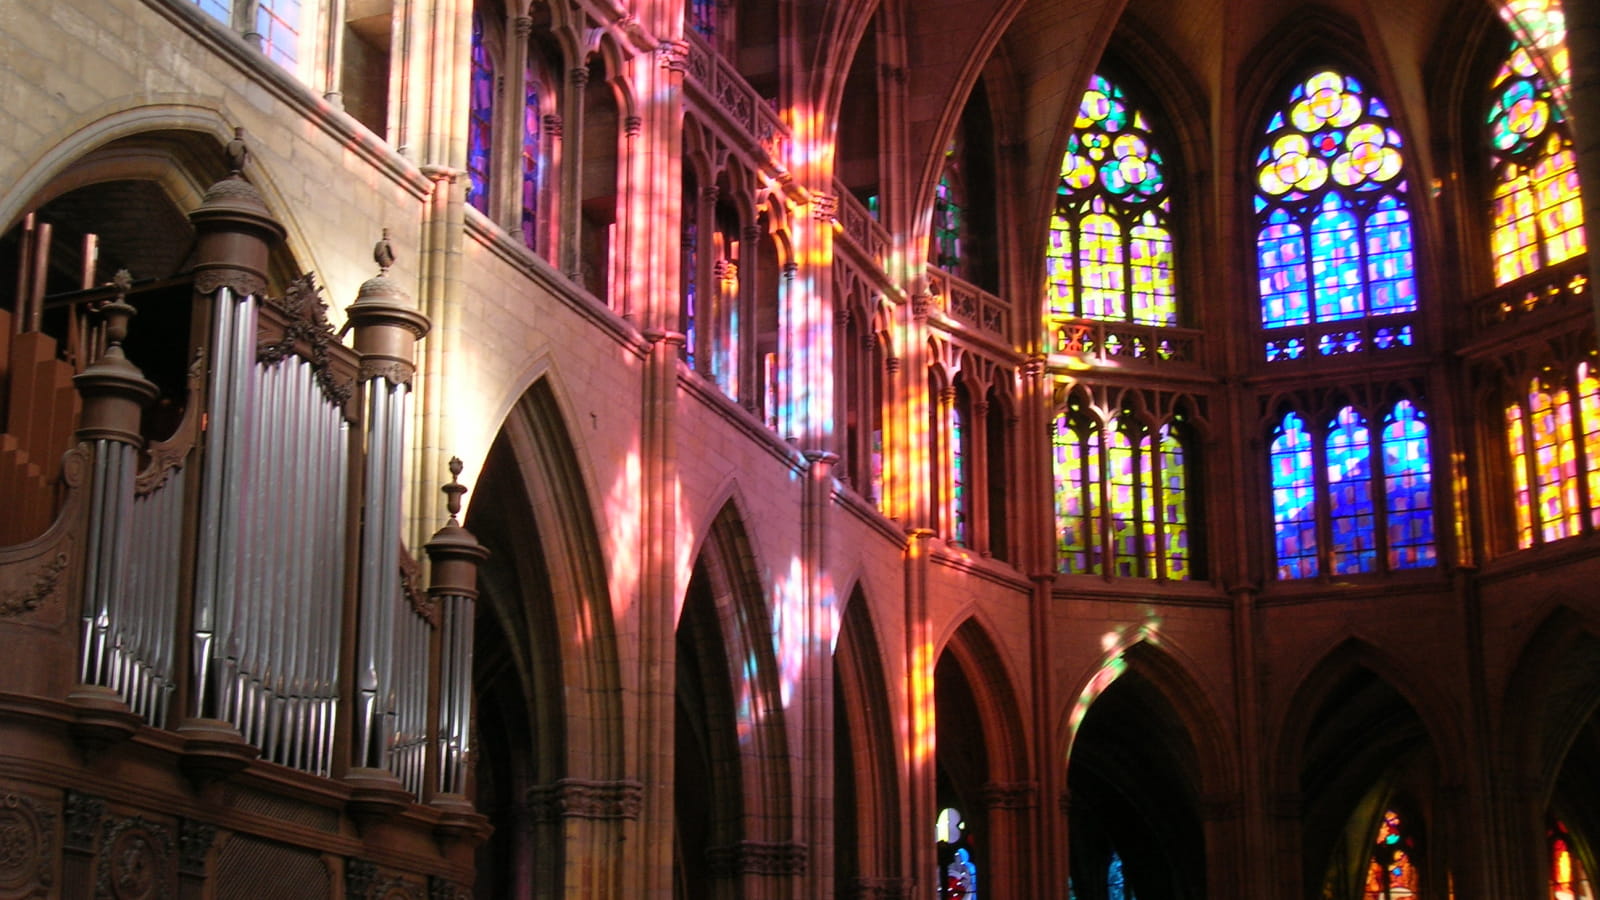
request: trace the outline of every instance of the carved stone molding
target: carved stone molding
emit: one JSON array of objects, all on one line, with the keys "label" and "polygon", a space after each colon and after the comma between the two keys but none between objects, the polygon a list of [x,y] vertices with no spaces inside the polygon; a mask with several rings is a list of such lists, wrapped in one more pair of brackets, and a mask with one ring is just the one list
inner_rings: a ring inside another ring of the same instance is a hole
[{"label": "carved stone molding", "polygon": [[814,219],[830,223],[838,220],[839,197],[827,194],[817,193],[812,195],[812,214]]},{"label": "carved stone molding", "polygon": [[99,798],[68,790],[65,805],[65,848],[87,853],[93,850],[97,830],[105,810],[104,801]]},{"label": "carved stone molding", "polygon": [[628,780],[618,781],[589,781],[577,779],[563,779],[552,784],[534,787],[528,791],[528,807],[533,820],[541,822],[553,822],[563,818],[575,818],[604,820],[637,819],[641,809],[643,788],[640,782]]},{"label": "carved stone molding", "polygon": [[64,573],[68,570],[69,556],[62,550],[24,577],[24,583],[21,587],[0,591],[0,618],[16,617],[34,612],[56,597]]},{"label": "carved stone molding", "polygon": [[166,827],[136,816],[116,822],[103,831],[96,866],[96,898],[114,900],[166,900],[176,896],[176,855],[172,837]]},{"label": "carved stone molding", "polygon": [[982,786],[982,795],[985,805],[990,809],[1022,810],[1034,808],[1037,803],[1037,784],[1030,782],[1006,783],[989,782]]},{"label": "carved stone molding", "polygon": [[926,290],[918,292],[912,296],[912,313],[915,318],[924,319],[935,309],[935,301],[933,295]]},{"label": "carved stone molding", "polygon": [[561,116],[557,114],[546,114],[543,118],[543,135],[557,139],[562,137],[563,120]]},{"label": "carved stone molding", "polygon": [[0,894],[10,898],[47,895],[53,880],[54,856],[53,847],[55,814],[26,795],[7,793],[0,800]]},{"label": "carved stone molding", "polygon": [[656,49],[660,66],[672,72],[683,73],[687,71],[690,52],[690,47],[687,41],[679,40],[664,40]]},{"label": "carved stone molding", "polygon": [[901,367],[901,358],[897,356],[888,356],[885,361],[885,367],[887,372],[892,375],[898,373]]},{"label": "carved stone molding", "polygon": [[642,129],[642,117],[635,115],[629,115],[624,118],[623,123],[624,135],[630,138],[637,137],[640,133]]},{"label": "carved stone molding", "polygon": [[514,19],[514,31],[518,40],[525,40],[531,33],[533,25],[533,21],[531,17],[527,16],[516,16]]},{"label": "carved stone molding", "polygon": [[713,877],[731,877],[741,875],[788,876],[805,873],[809,850],[806,845],[792,841],[773,842],[741,841],[733,845],[709,848],[706,852],[706,861]]},{"label": "carved stone molding", "polygon": [[574,67],[568,72],[569,83],[580,90],[587,86],[589,78],[589,71],[587,67]]}]

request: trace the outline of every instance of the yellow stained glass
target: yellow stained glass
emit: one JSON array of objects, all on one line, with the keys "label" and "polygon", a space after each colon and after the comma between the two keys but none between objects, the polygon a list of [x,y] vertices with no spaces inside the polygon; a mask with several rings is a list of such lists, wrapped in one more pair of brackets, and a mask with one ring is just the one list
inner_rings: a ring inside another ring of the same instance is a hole
[{"label": "yellow stained glass", "polygon": [[1518,544],[1520,548],[1532,547],[1533,542],[1533,525],[1531,496],[1528,475],[1526,439],[1521,403],[1514,403],[1505,410],[1508,447],[1510,453],[1515,513],[1517,521]]}]

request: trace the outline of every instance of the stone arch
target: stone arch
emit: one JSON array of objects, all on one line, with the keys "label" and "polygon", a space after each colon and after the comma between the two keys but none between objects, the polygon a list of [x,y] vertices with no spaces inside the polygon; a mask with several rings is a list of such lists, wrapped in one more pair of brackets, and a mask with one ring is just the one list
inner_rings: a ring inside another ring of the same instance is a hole
[{"label": "stone arch", "polygon": [[[1298,893],[1326,888],[1339,895],[1358,889],[1370,851],[1371,839],[1385,803],[1398,794],[1422,814],[1424,830],[1445,819],[1451,793],[1465,782],[1467,761],[1443,750],[1467,745],[1457,705],[1411,663],[1358,636],[1350,636],[1297,675],[1295,689],[1269,718],[1268,803],[1299,820],[1300,829],[1283,829],[1278,838],[1279,889]],[[1441,858],[1420,863],[1442,870],[1448,842],[1440,841]]]},{"label": "stone arch", "polygon": [[885,883],[901,872],[903,836],[893,701],[885,671],[885,663],[866,593],[859,583],[848,593],[834,655],[835,791],[835,892],[841,896],[852,896],[851,891]]},{"label": "stone arch", "polygon": [[1226,860],[1233,836],[1223,826],[1238,799],[1237,761],[1227,746],[1223,724],[1211,698],[1185,660],[1148,627],[1140,627],[1116,640],[1079,685],[1059,719],[1065,731],[1058,736],[1066,767],[1064,806],[1068,818],[1069,862],[1082,896],[1100,896],[1106,869],[1113,858],[1120,859],[1129,889],[1141,896],[1170,897],[1205,896],[1204,885],[1218,895],[1227,893]]},{"label": "stone arch", "polygon": [[1543,890],[1550,860],[1544,831],[1551,820],[1563,823],[1587,872],[1594,872],[1600,835],[1600,623],[1561,602],[1548,611],[1522,647],[1506,683],[1503,711],[1505,743],[1496,757],[1507,770],[1501,780],[1513,787],[1507,832],[1511,837],[1509,866],[1519,888]]},{"label": "stone arch", "polygon": [[490,853],[480,859],[480,880],[484,885],[531,883],[553,890],[582,883],[580,872],[598,865],[614,865],[623,820],[638,808],[639,785],[626,779],[617,648],[604,566],[587,489],[549,378],[537,379],[510,410],[483,464],[466,524],[492,553],[483,570],[475,659],[480,729],[499,738],[481,741],[485,792],[499,794],[501,805],[482,804],[505,836],[494,838]]},{"label": "stone arch", "polygon": [[[678,623],[676,778],[678,783],[676,877],[680,897],[766,896],[770,890],[764,877],[795,875],[800,858],[795,833],[793,789],[785,705],[802,673],[787,668],[792,661],[774,653],[778,623],[770,613],[757,562],[735,501],[725,503],[707,528],[693,567]],[[783,589],[774,586],[775,603],[784,604]]]}]

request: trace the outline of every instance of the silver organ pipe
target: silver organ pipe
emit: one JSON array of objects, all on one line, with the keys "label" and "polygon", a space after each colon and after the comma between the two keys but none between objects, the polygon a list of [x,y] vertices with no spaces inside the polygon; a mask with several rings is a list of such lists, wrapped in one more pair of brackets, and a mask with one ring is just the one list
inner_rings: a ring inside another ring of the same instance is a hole
[{"label": "silver organ pipe", "polygon": [[439,597],[442,620],[441,686],[439,706],[439,792],[463,795],[466,791],[466,762],[470,753],[470,728],[473,630],[475,618],[474,598],[459,594],[446,594]]},{"label": "silver organ pipe", "polygon": [[345,508],[349,435],[340,400],[324,392],[315,364],[297,355],[257,362],[256,344],[258,309],[253,296],[236,299],[226,287],[218,291],[212,374],[212,432],[203,472],[193,634],[196,714],[228,720],[268,760],[319,774],[331,773],[333,730],[339,685],[338,651],[343,595]]},{"label": "silver organ pipe", "polygon": [[440,794],[460,796],[468,792],[472,687],[472,643],[474,630],[477,568],[487,557],[487,552],[458,521],[462,495],[468,490],[456,480],[463,468],[460,459],[451,459],[452,481],[443,488],[448,498],[449,520],[425,546],[433,567],[430,591],[440,622],[440,689],[438,699],[438,730],[436,740],[438,763],[436,789]]}]

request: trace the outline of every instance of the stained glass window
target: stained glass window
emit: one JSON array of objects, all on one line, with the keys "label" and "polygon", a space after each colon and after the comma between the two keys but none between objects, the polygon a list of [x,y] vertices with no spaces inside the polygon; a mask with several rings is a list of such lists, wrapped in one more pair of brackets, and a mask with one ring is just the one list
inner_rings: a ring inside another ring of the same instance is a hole
[{"label": "stained glass window", "polygon": [[688,11],[692,30],[708,38],[716,34],[717,0],[691,0],[688,6]]},{"label": "stained glass window", "polygon": [[492,139],[492,129],[495,83],[495,67],[488,48],[482,14],[475,9],[472,19],[471,48],[471,68],[467,166],[469,179],[467,201],[481,212],[487,213]]},{"label": "stained glass window", "polygon": [[1059,559],[1062,571],[1070,573],[1110,574],[1120,577],[1188,579],[1191,571],[1187,509],[1189,487],[1185,450],[1179,421],[1153,428],[1126,410],[1105,429],[1077,403],[1056,417],[1054,459]]},{"label": "stained glass window", "polygon": [[938,899],[975,900],[979,897],[977,867],[972,856],[966,822],[956,808],[944,808],[936,821],[936,842],[939,870],[936,882]]},{"label": "stained glass window", "polygon": [[1134,895],[1127,885],[1123,861],[1117,852],[1113,851],[1108,867],[1107,876],[1107,900],[1136,900]]},{"label": "stained glass window", "polygon": [[1394,809],[1383,814],[1369,862],[1364,891],[1364,900],[1396,900],[1417,896],[1418,878],[1414,860],[1415,841]]},{"label": "stained glass window", "polygon": [[952,525],[952,540],[959,543],[966,543],[968,539],[968,511],[969,497],[967,468],[968,464],[967,444],[969,437],[964,392],[958,392],[956,400],[952,405],[950,427],[950,461]]},{"label": "stained glass window", "polygon": [[1425,413],[1410,400],[1400,400],[1386,408],[1381,430],[1375,432],[1363,412],[1349,405],[1337,411],[1318,433],[1298,413],[1288,412],[1280,420],[1270,447],[1276,561],[1279,579],[1312,578],[1324,572],[1343,575],[1433,566],[1437,560],[1431,485],[1431,462]]},{"label": "stained glass window", "polygon": [[1314,499],[1315,493],[1312,458],[1312,443],[1300,416],[1292,413],[1285,416],[1272,443],[1270,452],[1273,490],[1276,554],[1279,578],[1315,577],[1319,572]]},{"label": "stained glass window", "polygon": [[1505,407],[1505,418],[1519,548],[1569,537],[1600,526],[1600,431],[1600,377],[1589,360],[1570,370],[1570,383],[1558,372],[1529,381],[1526,392]]},{"label": "stained glass window", "polygon": [[961,245],[961,232],[964,201],[962,194],[957,159],[957,146],[953,143],[945,152],[945,167],[936,186],[932,228],[934,241],[934,265],[960,275],[962,262]]},{"label": "stained glass window", "polygon": [[1550,900],[1596,900],[1585,869],[1580,859],[1573,851],[1572,840],[1564,824],[1559,821],[1553,821],[1548,830],[1551,863],[1550,876]]},{"label": "stained glass window", "polygon": [[1391,569],[1426,567],[1436,563],[1431,486],[1431,466],[1427,440],[1428,430],[1422,413],[1409,400],[1397,402],[1386,419],[1382,440],[1384,464],[1384,500],[1387,518],[1388,562]]},{"label": "stained glass window", "polygon": [[1178,324],[1173,272],[1173,243],[1169,223],[1170,205],[1162,157],[1145,113],[1129,106],[1121,88],[1101,75],[1094,75],[1082,100],[1062,163],[1047,252],[1048,310],[1052,317],[1099,319],[1165,326]]},{"label": "stained glass window", "polygon": [[1491,101],[1487,115],[1494,183],[1490,204],[1492,252],[1496,284],[1503,284],[1586,252],[1586,242],[1575,154],[1562,106],[1554,94],[1569,77],[1564,22],[1559,5],[1549,0],[1522,0],[1504,5],[1504,12],[1518,36],[1490,85]]},{"label": "stained glass window", "polygon": [[[1400,136],[1383,101],[1368,94],[1355,78],[1326,69],[1292,86],[1287,105],[1272,116],[1256,159],[1257,262],[1263,327],[1269,329],[1415,311],[1414,251]],[[1331,342],[1318,345],[1323,355],[1357,349]],[[1273,349],[1268,358],[1281,358]]]},{"label": "stained glass window", "polygon": [[1326,466],[1331,524],[1332,572],[1337,575],[1371,571],[1375,566],[1375,515],[1371,485],[1371,444],[1365,419],[1351,407],[1345,407],[1338,413],[1326,439]]},{"label": "stained glass window", "polygon": [[538,74],[535,66],[529,65],[525,74],[526,89],[524,102],[522,156],[521,229],[525,245],[531,249],[536,248],[540,170],[541,119]]}]

